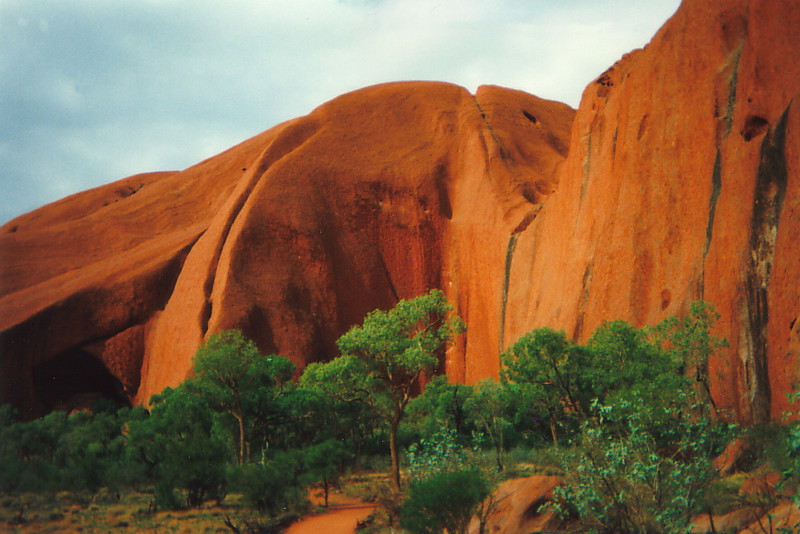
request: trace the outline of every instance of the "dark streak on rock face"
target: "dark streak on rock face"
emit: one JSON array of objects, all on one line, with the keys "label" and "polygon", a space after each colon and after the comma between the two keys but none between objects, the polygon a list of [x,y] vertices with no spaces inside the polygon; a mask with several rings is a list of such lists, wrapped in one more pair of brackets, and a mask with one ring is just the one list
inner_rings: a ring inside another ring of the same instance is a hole
[{"label": "dark streak on rock face", "polygon": [[740,354],[744,369],[744,377],[753,418],[756,423],[769,421],[771,396],[767,362],[767,326],[769,318],[768,301],[769,284],[781,211],[788,178],[788,173],[784,148],[785,131],[788,114],[788,107],[773,131],[769,132],[762,141],[759,166],[756,180],[750,239],[751,256],[745,284],[746,292],[742,311],[744,324]]}]

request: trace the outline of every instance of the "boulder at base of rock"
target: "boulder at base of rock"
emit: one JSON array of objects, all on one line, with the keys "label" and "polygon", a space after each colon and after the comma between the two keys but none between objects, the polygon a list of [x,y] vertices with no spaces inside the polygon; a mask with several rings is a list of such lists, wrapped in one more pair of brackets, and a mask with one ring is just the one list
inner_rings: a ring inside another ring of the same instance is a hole
[{"label": "boulder at base of rock", "polygon": [[[551,476],[532,476],[526,478],[514,479],[503,482],[485,503],[483,507],[491,509],[484,527],[484,532],[495,534],[527,534],[533,532],[550,532],[557,531],[562,526],[562,522],[558,519],[554,511],[541,509],[552,497],[554,489],[563,483],[559,477]],[[469,534],[477,534],[480,530],[480,518],[474,518],[470,524]]]}]

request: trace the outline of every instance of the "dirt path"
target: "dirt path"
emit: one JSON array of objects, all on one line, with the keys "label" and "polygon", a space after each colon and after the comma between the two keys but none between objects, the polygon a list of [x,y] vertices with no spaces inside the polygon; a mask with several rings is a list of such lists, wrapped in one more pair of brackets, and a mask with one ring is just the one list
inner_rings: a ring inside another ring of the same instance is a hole
[{"label": "dirt path", "polygon": [[353,534],[356,530],[357,522],[365,520],[375,508],[374,504],[364,503],[358,500],[337,495],[331,499],[331,505],[326,512],[309,516],[291,525],[285,534]]}]

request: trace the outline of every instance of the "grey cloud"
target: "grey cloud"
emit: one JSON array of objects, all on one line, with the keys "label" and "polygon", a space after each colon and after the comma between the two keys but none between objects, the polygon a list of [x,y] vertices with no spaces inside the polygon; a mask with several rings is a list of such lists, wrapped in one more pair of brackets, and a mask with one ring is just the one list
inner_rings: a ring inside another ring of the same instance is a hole
[{"label": "grey cloud", "polygon": [[[483,82],[518,88],[575,105],[585,84],[628,49],[642,45],[678,6],[678,0],[609,0],[601,2],[594,0],[501,0],[497,2],[457,0],[301,0],[160,1],[112,2],[100,0],[5,0],[0,3],[0,193],[0,222],[71,193],[140,172],[184,168],[288,118],[301,115],[339,94],[375,83],[403,79],[438,79],[473,88]],[[606,36],[602,45],[596,42],[598,35]]]}]

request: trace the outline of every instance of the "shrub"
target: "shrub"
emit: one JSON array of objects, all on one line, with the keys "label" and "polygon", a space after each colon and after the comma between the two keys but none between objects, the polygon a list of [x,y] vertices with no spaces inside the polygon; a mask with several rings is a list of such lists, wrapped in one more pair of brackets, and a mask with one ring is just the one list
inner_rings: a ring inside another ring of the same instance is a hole
[{"label": "shrub", "polygon": [[453,534],[465,534],[470,520],[486,497],[491,493],[491,488],[483,473],[477,469],[445,471],[424,479],[413,481],[409,488],[408,495],[400,510],[400,525],[414,534],[429,534],[447,532]]},{"label": "shrub", "polygon": [[273,517],[284,513],[291,509],[297,509],[305,500],[305,489],[299,482],[298,477],[299,471],[297,462],[285,453],[265,463],[255,464],[248,464],[231,468],[229,475],[231,486],[242,493],[247,504],[260,512],[268,514]]},{"label": "shrub", "polygon": [[576,515],[587,532],[646,533],[672,533],[689,531],[692,516],[702,511],[710,487],[717,475],[711,459],[732,435],[732,428],[704,419],[690,420],[676,416],[671,423],[676,428],[671,443],[662,443],[651,431],[646,404],[642,402],[638,411],[631,413],[632,407],[625,407],[626,417],[622,420],[614,420],[610,407],[598,407],[599,417],[583,424],[577,447],[562,454],[562,467],[565,473],[565,484],[555,490],[555,507],[562,516]]}]

